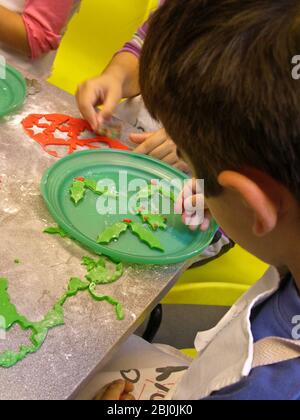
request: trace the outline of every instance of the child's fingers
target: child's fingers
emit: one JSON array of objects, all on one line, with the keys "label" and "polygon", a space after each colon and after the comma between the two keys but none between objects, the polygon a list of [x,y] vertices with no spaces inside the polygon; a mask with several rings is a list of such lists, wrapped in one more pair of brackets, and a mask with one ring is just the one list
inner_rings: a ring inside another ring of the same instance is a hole
[{"label": "child's fingers", "polygon": [[[115,109],[122,98],[122,86],[110,77],[100,76],[100,77],[90,80],[80,85],[76,94],[76,97],[79,109],[84,117],[90,124],[93,130],[97,131],[104,121],[110,119]],[[96,106],[103,105],[102,111],[98,113]]]},{"label": "child's fingers", "polygon": [[168,155],[174,152],[176,153],[176,148],[173,142],[168,140],[165,140],[151,151],[149,154],[150,156],[163,161]]},{"label": "child's fingers", "polygon": [[190,186],[192,190],[193,194],[195,194],[195,195],[199,193],[198,188],[198,184],[196,178],[192,178],[190,182]]},{"label": "child's fingers", "polygon": [[185,225],[188,226],[191,231],[195,231],[199,229],[203,232],[207,231],[209,228],[212,217],[209,211],[206,211],[203,217],[203,214],[195,213],[194,214],[188,213],[184,213],[182,216],[182,220]]},{"label": "child's fingers", "polygon": [[199,229],[204,232],[207,231],[210,226],[211,217],[206,217],[202,215],[204,214],[193,213],[195,214],[191,215],[185,213],[182,217],[182,220],[185,225],[188,226],[191,231],[195,231]]},{"label": "child's fingers", "polygon": [[150,155],[153,151],[164,143],[166,139],[166,135],[164,130],[160,130],[156,132],[155,132],[150,136],[135,149],[135,152],[141,154]]},{"label": "child's fingers", "polygon": [[184,212],[185,208],[184,206],[186,198],[191,196],[193,194],[193,190],[192,188],[193,184],[193,180],[191,179],[186,183],[185,183],[184,187],[180,194],[179,195],[175,206],[175,210],[177,214],[180,214]]},{"label": "child's fingers", "polygon": [[125,391],[123,392],[127,393],[130,393],[134,391],[134,384],[130,383],[132,382],[126,381],[125,386]]},{"label": "child's fingers", "polygon": [[164,162],[183,172],[188,173],[189,171],[189,166],[184,162],[178,158],[177,151],[176,151],[169,154],[164,158],[163,159]]},{"label": "child's fingers", "polygon": [[183,190],[179,196],[178,199],[177,203],[178,205],[178,210],[180,205],[182,209],[185,210],[185,202],[186,198],[191,197],[193,194],[193,179],[190,179],[189,181],[185,183]]},{"label": "child's fingers", "polygon": [[122,396],[125,396],[129,394],[134,391],[134,385],[131,383],[127,381],[122,380],[118,380],[114,382],[113,383],[106,386],[99,391],[98,392],[94,399],[95,400],[97,401],[102,400],[106,400],[116,396],[116,395],[123,390],[122,394],[120,393],[120,399],[122,399]]},{"label": "child's fingers", "polygon": [[[203,194],[193,194],[193,191],[195,184],[193,180],[188,183],[185,190],[180,198],[183,209],[182,221],[186,225],[193,231],[197,230],[199,228],[204,231],[207,230],[210,224],[209,216],[209,212],[205,211],[205,199]],[[178,210],[180,204],[178,202]]]},{"label": "child's fingers", "polygon": [[166,163],[172,166],[174,166],[177,162],[178,164],[178,157],[176,151],[174,152],[172,152],[166,156],[166,157],[162,160]]},{"label": "child's fingers", "polygon": [[141,144],[142,143],[146,140],[151,136],[154,134],[152,133],[144,132],[146,133],[132,133],[129,135],[129,139],[133,142],[137,144]]},{"label": "child's fingers", "polygon": [[187,213],[195,213],[195,212],[204,214],[205,204],[204,196],[201,194],[197,194],[199,195],[192,195],[186,198],[184,202],[184,208]]},{"label": "child's fingers", "polygon": [[101,399],[104,400],[111,401],[115,401],[120,400],[121,395],[124,393],[125,387],[126,384],[124,380],[119,380],[114,382],[110,385],[108,387],[104,393]]},{"label": "child's fingers", "polygon": [[155,158],[163,161],[171,165],[175,165],[179,160],[177,154],[177,149],[175,143],[169,138],[164,129],[161,129],[154,133],[131,134],[130,139],[138,145],[134,152],[149,155]]},{"label": "child's fingers", "polygon": [[122,401],[134,401],[135,399],[135,397],[131,394],[123,394],[120,399]]},{"label": "child's fingers", "polygon": [[209,217],[205,217],[202,224],[201,223],[200,230],[204,232],[208,230],[209,229],[211,220],[211,216]]},{"label": "child's fingers", "polygon": [[190,170],[189,166],[183,161],[181,160],[173,166],[175,167],[175,168],[183,172],[188,173]]},{"label": "child's fingers", "polygon": [[107,121],[111,119],[114,112],[119,103],[122,98],[122,95],[121,88],[117,86],[116,86],[108,88],[106,93],[101,112],[98,115],[98,126],[102,125],[104,121]]},{"label": "child's fingers", "polygon": [[190,228],[190,230],[194,231],[200,228],[201,226],[204,222],[204,217],[203,213],[199,213],[195,212],[194,214],[185,213],[183,216],[183,220],[184,224]]},{"label": "child's fingers", "polygon": [[97,110],[94,108],[98,105],[102,103],[102,92],[99,91],[94,80],[88,81],[79,86],[76,95],[77,104],[80,111],[82,115],[90,124],[95,131],[97,127]]},{"label": "child's fingers", "polygon": [[160,139],[152,136],[147,139],[141,144],[137,147],[136,146],[135,152],[140,154],[149,155],[161,144],[161,139]]},{"label": "child's fingers", "polygon": [[91,126],[93,130],[96,130],[98,125],[98,114],[94,106],[91,101],[85,100],[85,98],[78,97],[77,101],[79,109],[84,119],[88,121]]}]

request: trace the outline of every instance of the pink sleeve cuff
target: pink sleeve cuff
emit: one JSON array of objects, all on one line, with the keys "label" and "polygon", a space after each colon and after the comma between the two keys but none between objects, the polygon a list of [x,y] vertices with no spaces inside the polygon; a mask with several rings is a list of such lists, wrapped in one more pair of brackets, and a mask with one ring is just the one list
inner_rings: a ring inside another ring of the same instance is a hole
[{"label": "pink sleeve cuff", "polygon": [[56,50],[60,43],[63,30],[69,19],[73,6],[73,0],[27,0],[25,4],[25,8],[22,16],[26,29],[31,52],[31,58],[36,59],[52,50]]}]

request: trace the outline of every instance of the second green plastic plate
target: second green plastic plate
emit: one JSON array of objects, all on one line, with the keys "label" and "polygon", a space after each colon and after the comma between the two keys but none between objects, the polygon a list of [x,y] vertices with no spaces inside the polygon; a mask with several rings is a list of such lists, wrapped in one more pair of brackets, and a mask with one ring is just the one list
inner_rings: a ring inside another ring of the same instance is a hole
[{"label": "second green plastic plate", "polygon": [[12,112],[22,105],[26,97],[26,83],[24,78],[17,70],[10,66],[6,64],[5,71],[5,78],[0,78],[0,118]]},{"label": "second green plastic plate", "polygon": [[168,230],[155,232],[165,249],[165,252],[153,250],[129,232],[122,235],[119,240],[108,245],[97,244],[97,236],[107,227],[126,218],[136,221],[140,221],[139,217],[131,214],[99,215],[96,204],[98,196],[88,190],[85,199],[76,206],[71,199],[69,191],[74,178],[82,177],[99,181],[105,179],[114,180],[119,191],[119,177],[120,171],[126,171],[128,178],[128,182],[138,178],[149,182],[153,179],[163,179],[171,183],[174,178],[183,180],[187,179],[184,174],[161,162],[151,158],[133,153],[111,150],[96,150],[79,152],[62,159],[55,164],[45,173],[41,185],[42,194],[52,215],[57,223],[72,237],[88,249],[97,254],[104,254],[116,260],[130,263],[143,264],[156,264],[163,265],[183,262],[203,252],[210,244],[218,228],[213,221],[210,228],[207,232],[192,232],[181,222],[181,216],[174,213],[168,216]]}]

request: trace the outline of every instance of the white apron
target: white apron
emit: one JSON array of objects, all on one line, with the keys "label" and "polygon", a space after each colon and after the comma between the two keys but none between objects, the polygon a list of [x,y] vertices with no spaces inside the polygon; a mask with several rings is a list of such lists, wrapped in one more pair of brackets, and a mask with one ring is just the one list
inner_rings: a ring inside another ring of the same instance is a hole
[{"label": "white apron", "polygon": [[[15,67],[21,71],[27,72],[34,76],[38,78],[42,78],[46,79],[50,75],[52,66],[56,56],[56,51],[51,51],[39,59],[33,60],[22,55],[12,50],[5,46],[0,42],[0,53],[5,59],[7,63]],[[25,5],[25,0],[0,0],[0,5],[5,7],[13,12],[22,13],[24,9]],[[73,14],[79,6],[80,1],[76,0],[74,3],[74,7],[71,14]]]},{"label": "white apron", "polygon": [[270,268],[262,279],[247,292],[231,309],[228,313],[215,328],[207,332],[197,334],[195,342],[195,347],[199,353],[198,357],[194,360],[176,388],[171,391],[168,397],[177,400],[197,400],[205,398],[212,394],[212,393],[239,382],[250,374],[254,360],[254,342],[251,327],[250,317],[253,309],[265,301],[272,295],[278,291],[281,281],[278,271],[274,268]]},{"label": "white apron", "polygon": [[281,281],[278,271],[274,268],[270,268],[262,279],[241,298],[214,329],[197,335],[195,342],[195,346],[200,355],[194,360],[190,359],[183,355],[177,350],[163,345],[151,345],[140,338],[134,336],[124,345],[116,356],[102,371],[98,373],[86,388],[78,395],[77,399],[92,399],[101,388],[115,380],[122,378],[133,382],[135,386],[134,397],[139,400],[157,399],[174,400],[196,400],[203,399],[224,388],[237,383],[250,374],[252,368],[268,365],[300,357],[300,342],[290,341],[277,338],[268,338],[260,341],[254,345],[250,320],[252,310],[278,291]]}]

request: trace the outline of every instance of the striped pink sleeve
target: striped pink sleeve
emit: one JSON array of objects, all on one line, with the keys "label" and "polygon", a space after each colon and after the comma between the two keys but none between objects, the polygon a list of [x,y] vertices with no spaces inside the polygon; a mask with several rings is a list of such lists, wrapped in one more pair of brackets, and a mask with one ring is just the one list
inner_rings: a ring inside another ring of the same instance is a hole
[{"label": "striped pink sleeve", "polygon": [[[147,34],[149,24],[146,21],[137,31],[134,35],[130,42],[127,42],[123,47],[117,54],[124,52],[128,52],[133,54],[137,57],[139,58],[141,53],[142,48]],[[163,4],[165,0],[160,0],[159,3],[159,7]]]},{"label": "striped pink sleeve", "polygon": [[52,50],[56,50],[60,43],[63,30],[72,12],[74,4],[74,0],[26,0],[24,10],[22,15],[26,27],[28,39],[31,50],[31,58],[35,59]]}]

